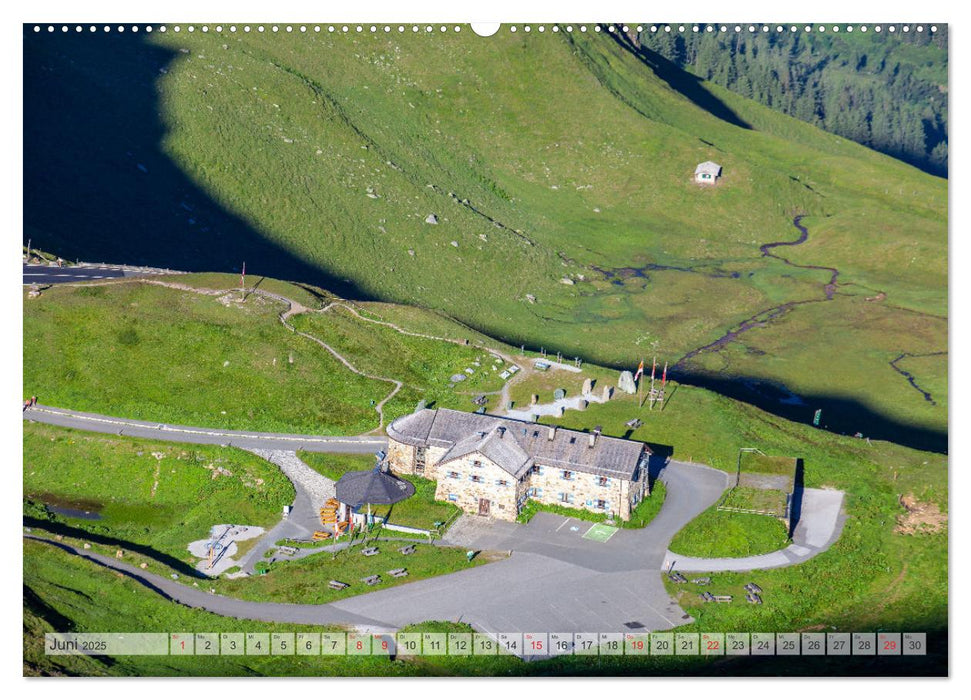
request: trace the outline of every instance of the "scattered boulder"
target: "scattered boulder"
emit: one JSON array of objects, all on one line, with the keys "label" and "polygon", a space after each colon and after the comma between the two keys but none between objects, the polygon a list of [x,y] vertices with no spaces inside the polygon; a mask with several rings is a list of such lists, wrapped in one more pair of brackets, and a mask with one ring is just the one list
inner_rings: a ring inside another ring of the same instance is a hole
[{"label": "scattered boulder", "polygon": [[426,217],[425,222],[429,224],[436,225],[438,224],[438,217],[434,214],[430,214]]},{"label": "scattered boulder", "polygon": [[453,240],[453,241],[450,242],[450,246],[451,245],[454,247],[458,248],[459,246],[458,242]]},{"label": "scattered boulder", "polygon": [[533,304],[537,303],[536,302],[536,298],[534,295],[530,294],[526,294],[525,296],[526,300]]},{"label": "scattered boulder", "polygon": [[575,284],[573,280],[571,278],[565,277],[561,278],[560,282],[563,284],[571,286]]}]

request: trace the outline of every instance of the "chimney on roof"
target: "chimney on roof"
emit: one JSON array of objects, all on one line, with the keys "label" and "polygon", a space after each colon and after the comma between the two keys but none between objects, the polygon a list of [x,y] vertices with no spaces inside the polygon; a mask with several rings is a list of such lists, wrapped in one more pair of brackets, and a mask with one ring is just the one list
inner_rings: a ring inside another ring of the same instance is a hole
[{"label": "chimney on roof", "polygon": [[556,431],[557,430],[556,426],[550,426],[549,428],[548,435],[548,439],[549,441],[553,441],[555,437]]},{"label": "chimney on roof", "polygon": [[597,438],[600,436],[602,429],[601,425],[594,426],[593,432],[589,436],[589,442],[588,444],[589,448],[593,448],[595,446]]},{"label": "chimney on roof", "polygon": [[499,426],[496,430],[499,438],[501,439],[504,435],[505,431],[505,427]]}]

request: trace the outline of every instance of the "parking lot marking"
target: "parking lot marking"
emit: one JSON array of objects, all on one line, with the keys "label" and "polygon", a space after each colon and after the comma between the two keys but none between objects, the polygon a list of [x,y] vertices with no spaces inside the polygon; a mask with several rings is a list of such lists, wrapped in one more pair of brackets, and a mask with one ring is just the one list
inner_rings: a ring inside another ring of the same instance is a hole
[{"label": "parking lot marking", "polygon": [[593,540],[604,544],[607,541],[617,532],[618,528],[597,523],[592,525],[583,536],[584,538]]}]

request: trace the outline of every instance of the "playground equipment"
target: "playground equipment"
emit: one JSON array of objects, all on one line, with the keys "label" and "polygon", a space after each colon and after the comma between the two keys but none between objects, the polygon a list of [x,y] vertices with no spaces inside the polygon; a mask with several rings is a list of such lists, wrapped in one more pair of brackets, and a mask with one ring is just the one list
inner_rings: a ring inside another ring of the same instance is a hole
[{"label": "playground equipment", "polygon": [[233,526],[227,526],[219,537],[207,543],[208,560],[207,561],[207,570],[211,570],[214,566],[222,557],[228,548],[222,544],[222,540],[231,532]]}]

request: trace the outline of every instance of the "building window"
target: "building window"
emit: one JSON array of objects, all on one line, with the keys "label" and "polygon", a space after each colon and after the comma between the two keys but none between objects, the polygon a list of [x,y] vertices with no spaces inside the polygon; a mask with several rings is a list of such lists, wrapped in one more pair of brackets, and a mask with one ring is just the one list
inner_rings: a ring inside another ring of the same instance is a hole
[{"label": "building window", "polygon": [[602,499],[595,500],[596,508],[603,510],[607,509],[609,504],[608,503],[608,502]]},{"label": "building window", "polygon": [[604,487],[608,486],[610,482],[609,478],[605,477],[599,477],[598,480],[598,486]]},{"label": "building window", "polygon": [[470,480],[475,483],[482,483],[483,481],[482,477],[479,475],[474,474],[470,476]]},{"label": "building window", "polygon": [[540,488],[532,487],[527,490],[527,496],[537,498],[542,496],[542,489]]},{"label": "building window", "polygon": [[454,471],[449,471],[447,477],[453,479],[458,479],[460,476],[458,472]]},{"label": "building window", "polygon": [[474,460],[472,464],[472,466],[477,468],[482,467],[482,462],[479,460]]},{"label": "building window", "polygon": [[501,487],[505,487],[509,485],[509,481],[502,479],[497,479],[496,481],[496,485]]},{"label": "building window", "polygon": [[451,501],[457,501],[458,499],[457,495],[455,494],[450,493],[449,495],[448,493],[448,500]]},{"label": "building window", "polygon": [[574,499],[572,494],[568,493],[559,493],[559,501],[562,503],[572,504]]},{"label": "building window", "polygon": [[573,478],[573,472],[564,470],[562,471],[561,472],[561,478],[565,480],[572,480]]},{"label": "building window", "polygon": [[543,473],[543,467],[539,465],[535,465],[531,467],[530,472],[531,474],[542,475]]}]

